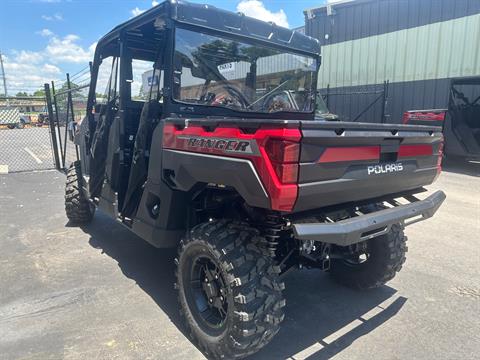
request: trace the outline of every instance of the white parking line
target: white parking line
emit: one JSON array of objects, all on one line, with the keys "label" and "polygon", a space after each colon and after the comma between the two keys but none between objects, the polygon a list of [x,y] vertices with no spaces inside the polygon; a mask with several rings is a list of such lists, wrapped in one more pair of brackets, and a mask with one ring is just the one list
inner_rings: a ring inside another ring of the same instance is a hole
[{"label": "white parking line", "polygon": [[38,164],[39,164],[43,163],[41,159],[40,159],[27,147],[25,147],[24,150],[31,155]]}]

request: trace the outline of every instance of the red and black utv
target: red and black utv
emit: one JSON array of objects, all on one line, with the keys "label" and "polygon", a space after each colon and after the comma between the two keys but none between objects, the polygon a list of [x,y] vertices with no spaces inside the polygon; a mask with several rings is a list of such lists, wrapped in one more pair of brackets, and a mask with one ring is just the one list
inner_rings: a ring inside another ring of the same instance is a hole
[{"label": "red and black utv", "polygon": [[[268,343],[277,332],[284,317],[283,278],[290,270],[303,267],[321,269],[346,286],[362,289],[377,287],[392,279],[405,262],[406,240],[403,231],[406,225],[431,217],[446,197],[441,190],[420,201],[416,196],[439,175],[442,146],[441,127],[353,123],[323,120],[316,112],[317,77],[320,64],[320,47],[318,41],[286,28],[208,6],[176,1],[163,3],[115,28],[98,42],[93,63],[86,118],[77,129],[75,140],[80,147],[80,159],[69,169],[66,188],[66,213],[72,223],[90,222],[97,207],[156,247],[178,247],[176,279],[180,306],[187,329],[202,351],[214,358],[240,358],[253,353]],[[100,97],[99,87],[106,87],[105,95]]]},{"label": "red and black utv", "polygon": [[468,160],[480,160],[480,77],[466,77],[452,79],[450,83],[448,109],[418,110],[411,110],[404,113],[403,120],[404,124],[435,126],[442,126],[445,140],[444,154],[448,157],[452,158],[456,157]]}]

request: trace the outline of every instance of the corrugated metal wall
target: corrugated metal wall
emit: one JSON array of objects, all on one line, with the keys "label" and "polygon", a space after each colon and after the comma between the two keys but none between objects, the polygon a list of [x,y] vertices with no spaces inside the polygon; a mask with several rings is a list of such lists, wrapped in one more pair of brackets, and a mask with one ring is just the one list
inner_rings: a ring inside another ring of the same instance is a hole
[{"label": "corrugated metal wall", "polygon": [[[390,121],[399,122],[404,111],[419,108],[444,108],[447,104],[449,78],[480,75],[480,0],[357,0],[349,3],[333,5],[333,15],[327,15],[325,8],[314,10],[306,16],[306,33],[319,39],[322,44],[322,65],[319,76],[319,86],[323,93],[328,84],[331,92],[346,92],[370,89],[387,80],[391,82],[387,112],[391,114]],[[330,97],[330,109],[349,121],[353,119],[372,98],[370,95]],[[379,106],[375,106],[359,120],[363,121],[379,121]]]}]

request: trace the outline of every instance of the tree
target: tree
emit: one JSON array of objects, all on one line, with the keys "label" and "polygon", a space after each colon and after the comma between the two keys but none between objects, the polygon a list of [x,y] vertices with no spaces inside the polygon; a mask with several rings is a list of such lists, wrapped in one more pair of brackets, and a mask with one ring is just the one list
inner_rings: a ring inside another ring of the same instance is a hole
[{"label": "tree", "polygon": [[24,97],[28,96],[27,92],[18,92],[16,95],[16,97]]},{"label": "tree", "polygon": [[45,90],[43,89],[40,89],[36,90],[33,94],[33,96],[38,97],[44,97],[45,95]]}]

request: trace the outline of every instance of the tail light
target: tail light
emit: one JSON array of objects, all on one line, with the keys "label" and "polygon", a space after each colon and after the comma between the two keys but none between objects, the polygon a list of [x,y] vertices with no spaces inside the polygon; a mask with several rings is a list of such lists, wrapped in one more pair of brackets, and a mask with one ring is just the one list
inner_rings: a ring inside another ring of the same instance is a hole
[{"label": "tail light", "polygon": [[278,139],[269,139],[265,147],[266,152],[271,162],[279,181],[283,184],[292,184],[297,183],[298,175],[300,148],[300,144],[296,142]]}]

